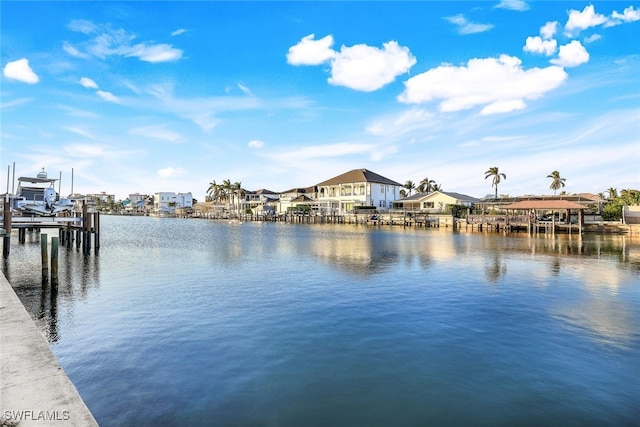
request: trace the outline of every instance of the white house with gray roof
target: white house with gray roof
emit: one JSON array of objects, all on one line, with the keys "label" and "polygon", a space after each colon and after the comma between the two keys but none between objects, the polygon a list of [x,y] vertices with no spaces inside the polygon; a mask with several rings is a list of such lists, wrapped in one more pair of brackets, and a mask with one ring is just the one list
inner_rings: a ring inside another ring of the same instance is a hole
[{"label": "white house with gray roof", "polygon": [[471,208],[481,200],[471,196],[453,192],[435,191],[428,193],[417,193],[409,197],[404,198],[394,202],[393,207],[399,209],[418,211],[428,213],[442,213],[447,212],[449,206],[454,205],[465,206]]}]

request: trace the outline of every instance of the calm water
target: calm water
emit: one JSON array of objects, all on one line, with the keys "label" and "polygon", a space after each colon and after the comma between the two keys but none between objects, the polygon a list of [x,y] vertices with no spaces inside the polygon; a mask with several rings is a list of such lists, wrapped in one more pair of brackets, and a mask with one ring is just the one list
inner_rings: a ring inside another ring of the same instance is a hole
[{"label": "calm water", "polygon": [[32,235],[23,246],[13,239],[11,257],[2,267],[25,305],[50,340],[51,347],[101,426],[265,426],[582,425],[638,425],[640,418],[640,239],[627,236],[529,236],[521,234],[454,233],[449,229],[372,228],[342,225],[231,224],[198,220],[116,217],[102,216],[101,252],[84,257],[76,248],[60,251],[60,292],[55,299],[41,289],[39,244]]}]

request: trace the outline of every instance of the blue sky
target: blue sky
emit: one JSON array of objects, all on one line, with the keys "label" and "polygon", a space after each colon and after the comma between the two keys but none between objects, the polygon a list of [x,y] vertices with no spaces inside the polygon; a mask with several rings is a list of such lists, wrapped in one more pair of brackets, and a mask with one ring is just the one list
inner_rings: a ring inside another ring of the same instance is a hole
[{"label": "blue sky", "polygon": [[[499,185],[501,195],[551,194],[549,174],[558,169],[569,193],[640,188],[640,3],[627,2],[508,1],[390,2],[151,2],[29,2],[1,1],[1,166],[16,164],[16,176],[34,175],[43,167],[55,178],[62,171],[62,194],[69,194],[73,167],[75,193],[106,192],[124,200],[129,193],[188,192],[203,201],[209,182],[229,179],[249,190],[265,188],[275,191],[312,185],[354,168],[366,168],[402,183],[430,178],[444,189],[481,197],[494,192],[484,174],[493,165],[508,176]],[[6,191],[6,172],[2,173],[0,192]]]}]

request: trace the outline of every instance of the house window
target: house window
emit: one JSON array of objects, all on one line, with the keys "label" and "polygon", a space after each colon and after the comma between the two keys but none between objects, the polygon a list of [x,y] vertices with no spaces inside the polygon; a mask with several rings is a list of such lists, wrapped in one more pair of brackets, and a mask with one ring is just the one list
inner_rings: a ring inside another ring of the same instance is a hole
[{"label": "house window", "polygon": [[425,202],[424,205],[425,208],[432,208],[430,209],[434,208],[434,202]]},{"label": "house window", "polygon": [[385,185],[380,185],[381,193],[385,193]]},{"label": "house window", "polygon": [[379,207],[386,208],[386,202],[385,200],[381,200],[379,203]]}]

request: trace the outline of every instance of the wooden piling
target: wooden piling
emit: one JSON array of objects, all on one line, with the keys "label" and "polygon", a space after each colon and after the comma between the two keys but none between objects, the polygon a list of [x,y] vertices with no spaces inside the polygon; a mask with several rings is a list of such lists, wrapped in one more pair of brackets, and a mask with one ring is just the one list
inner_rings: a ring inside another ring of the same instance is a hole
[{"label": "wooden piling", "polygon": [[10,201],[6,197],[4,201],[3,216],[3,225],[5,232],[3,239],[3,256],[6,260],[9,256],[10,250],[11,222],[12,224]]},{"label": "wooden piling", "polygon": [[94,215],[94,245],[96,252],[99,250],[100,246],[100,239],[99,241],[100,233],[100,221],[99,212],[95,212]]},{"label": "wooden piling", "polygon": [[58,285],[58,259],[59,237],[52,237],[51,248],[51,278],[50,282],[52,291],[57,291]]},{"label": "wooden piling", "polygon": [[42,272],[42,286],[45,287],[48,282],[48,273],[49,275],[48,267],[49,263],[48,256],[48,235],[43,233],[40,236],[41,250]]}]

